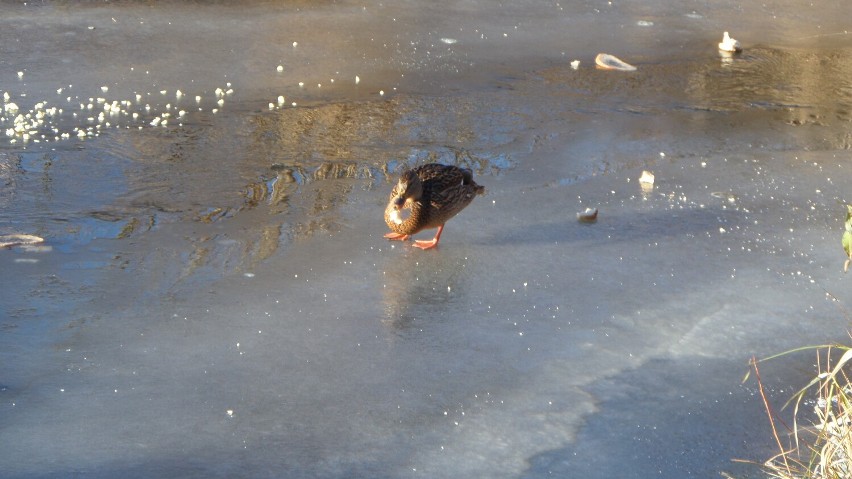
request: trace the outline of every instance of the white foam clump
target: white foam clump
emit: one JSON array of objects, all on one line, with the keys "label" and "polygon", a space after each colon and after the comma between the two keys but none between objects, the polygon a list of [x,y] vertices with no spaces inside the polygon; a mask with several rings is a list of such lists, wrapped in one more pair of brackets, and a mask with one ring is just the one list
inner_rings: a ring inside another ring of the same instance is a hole
[{"label": "white foam clump", "polygon": [[637,71],[636,67],[623,61],[619,58],[613,55],[604,53],[601,53],[596,56],[595,61],[597,67],[602,69],[624,71]]},{"label": "white foam clump", "polygon": [[723,34],[723,40],[718,45],[719,50],[725,52],[729,52],[735,53],[743,51],[740,42],[730,37],[729,32],[725,31]]},{"label": "white foam clump", "polygon": [[[29,111],[22,111],[16,103],[10,101],[13,96],[8,92],[2,92],[3,101],[0,101],[0,122],[7,122],[0,130],[0,136],[8,137],[8,143],[29,142],[58,141],[76,136],[81,139],[99,136],[99,132],[112,126],[130,128],[130,125],[113,124],[109,123],[121,117],[131,117],[133,122],[144,120],[142,124],[136,123],[137,128],[142,129],[148,125],[155,127],[167,127],[172,116],[182,119],[186,117],[187,111],[178,109],[176,105],[169,103],[159,108],[150,104],[141,104],[143,94],[133,92],[136,102],[131,99],[115,100],[102,97],[88,98],[88,103],[79,102],[79,109],[88,113],[79,117],[92,126],[73,127],[73,130],[63,132],[51,121],[63,114],[63,109],[47,105],[49,101],[37,101]],[[224,107],[224,97],[233,93],[230,82],[227,82],[227,91],[216,87],[217,107]],[[175,92],[178,101],[187,94],[178,88]],[[72,85],[55,89],[57,94],[61,94]],[[286,98],[282,95],[277,98],[279,105],[283,105]],[[157,117],[144,119],[145,112],[155,114]],[[144,112],[140,111],[131,111],[135,105],[139,108],[144,108]],[[69,97],[65,98],[70,103],[79,97]],[[196,102],[201,103],[202,95],[196,95]],[[105,85],[100,89],[106,93],[110,87]],[[73,118],[78,118],[78,112],[71,111]],[[168,92],[164,89],[159,92],[165,96]],[[211,111],[215,114],[220,110],[216,108]],[[175,109],[174,115],[170,111],[174,105]],[[275,103],[270,103],[271,107],[275,108]],[[103,108],[95,108],[96,104]]]},{"label": "white foam clump", "polygon": [[38,236],[27,234],[9,234],[7,235],[0,235],[0,248],[19,245],[35,245],[44,242],[43,238]]}]

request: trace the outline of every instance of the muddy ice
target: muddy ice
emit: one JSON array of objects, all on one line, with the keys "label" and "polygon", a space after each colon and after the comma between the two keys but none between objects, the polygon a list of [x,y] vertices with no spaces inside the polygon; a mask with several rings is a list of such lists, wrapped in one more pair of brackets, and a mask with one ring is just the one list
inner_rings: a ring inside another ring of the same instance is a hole
[{"label": "muddy ice", "polygon": [[[521,3],[453,2],[426,5],[253,3],[239,7],[218,4],[3,4],[0,92],[5,92],[0,129],[0,232],[42,235],[43,245],[0,250],[0,440],[2,477],[712,477],[722,472],[759,478],[758,468],[731,459],[764,459],[775,452],[756,383],[741,381],[751,357],[846,339],[842,231],[849,180],[850,61],[842,7],[805,7],[784,1],[752,6],[696,2],[684,7],[652,2]],[[428,252],[385,240],[382,213],[392,182],[403,168],[432,160],[469,167],[489,192],[448,223],[439,247]],[[809,352],[766,363],[762,371],[771,400],[779,406],[814,373]],[[639,67],[630,73],[596,70],[592,59],[603,50]],[[715,49],[725,29],[745,45],[741,56],[722,58]],[[578,223],[575,213],[597,207],[597,223]],[[638,182],[644,170],[655,174],[652,189]]]}]

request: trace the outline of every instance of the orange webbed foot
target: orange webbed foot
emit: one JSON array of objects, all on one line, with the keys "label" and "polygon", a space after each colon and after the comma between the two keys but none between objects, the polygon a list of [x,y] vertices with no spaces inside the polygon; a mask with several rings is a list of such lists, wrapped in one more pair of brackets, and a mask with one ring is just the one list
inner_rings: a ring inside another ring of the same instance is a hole
[{"label": "orange webbed foot", "polygon": [[438,245],[438,240],[434,239],[432,240],[415,240],[415,242],[412,246],[419,248],[424,250],[434,248]]},{"label": "orange webbed foot", "polygon": [[440,225],[436,233],[435,237],[431,240],[415,240],[413,246],[424,250],[433,248],[437,246],[441,236],[444,226]]},{"label": "orange webbed foot", "polygon": [[393,232],[384,235],[384,238],[391,240],[400,241],[404,241],[410,238],[410,235],[405,235]]}]

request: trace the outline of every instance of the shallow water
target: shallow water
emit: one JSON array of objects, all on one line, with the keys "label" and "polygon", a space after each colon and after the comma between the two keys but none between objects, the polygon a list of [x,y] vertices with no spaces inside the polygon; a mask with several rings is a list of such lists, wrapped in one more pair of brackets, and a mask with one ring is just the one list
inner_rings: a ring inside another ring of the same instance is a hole
[{"label": "shallow water", "polygon": [[[744,7],[715,2],[678,10],[653,2],[491,5],[477,1],[417,5],[278,3],[254,2],[240,9],[217,3],[82,5],[62,3],[2,5],[0,88],[29,120],[27,129],[0,138],[0,232],[45,236],[45,246],[0,250],[0,362],[0,442],[4,477],[410,477],[711,477],[722,471],[755,478],[758,471],[731,458],[765,459],[774,447],[754,382],[740,383],[750,356],[845,339],[841,236],[849,173],[850,65],[841,4],[814,9],[781,2]],[[428,252],[385,241],[381,214],[392,180],[405,166],[434,160],[469,167],[489,192],[448,224],[439,248]],[[810,356],[804,354],[763,366],[764,381],[779,407],[812,374]],[[595,70],[591,62],[598,51],[613,53],[639,68],[630,74]],[[714,49],[724,29],[746,45],[743,55],[723,59]],[[601,210],[597,224],[579,224],[574,214],[590,206]],[[655,172],[655,188],[645,192],[637,180],[644,169]],[[4,107],[0,130],[14,129],[16,115]]]}]

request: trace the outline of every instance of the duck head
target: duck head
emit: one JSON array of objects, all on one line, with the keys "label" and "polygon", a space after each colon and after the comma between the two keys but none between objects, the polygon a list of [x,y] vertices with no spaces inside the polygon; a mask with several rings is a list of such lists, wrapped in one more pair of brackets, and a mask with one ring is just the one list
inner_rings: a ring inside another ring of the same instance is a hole
[{"label": "duck head", "polygon": [[419,178],[413,171],[410,170],[403,173],[400,178],[397,185],[394,189],[396,195],[392,198],[391,203],[392,207],[396,210],[403,209],[408,201],[416,201],[420,199],[422,195],[422,184]]}]

